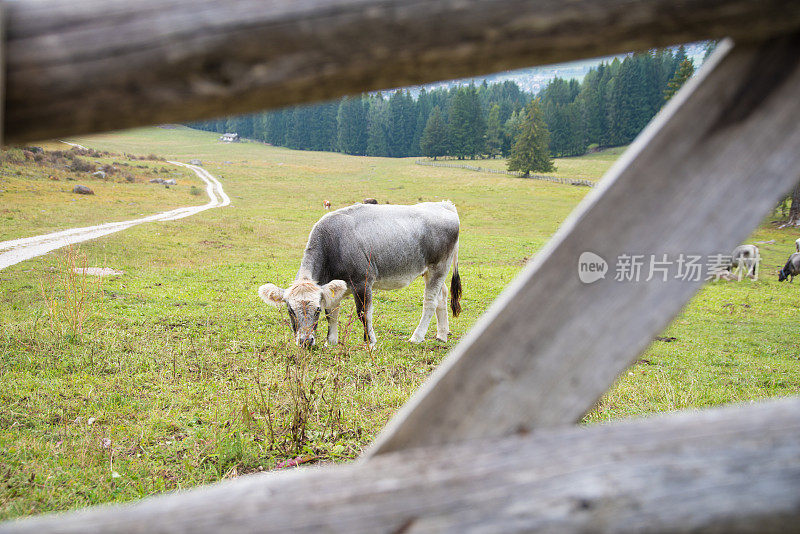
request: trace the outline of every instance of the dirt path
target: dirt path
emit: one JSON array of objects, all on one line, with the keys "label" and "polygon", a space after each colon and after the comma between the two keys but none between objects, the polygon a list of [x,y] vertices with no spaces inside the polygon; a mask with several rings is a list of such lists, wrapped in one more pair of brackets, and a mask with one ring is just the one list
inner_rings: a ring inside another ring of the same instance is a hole
[{"label": "dirt path", "polygon": [[82,145],[75,143],[65,141],[61,140],[60,142],[83,150],[89,150],[88,148]]},{"label": "dirt path", "polygon": [[207,185],[206,191],[210,199],[208,203],[204,205],[180,208],[137,219],[66,230],[43,235],[0,242],[0,270],[25,260],[39,256],[56,249],[72,244],[94,239],[144,223],[159,221],[172,221],[193,215],[212,208],[223,207],[230,204],[230,199],[224,191],[221,183],[212,175],[201,167],[169,160],[169,163],[189,168],[197,174]]}]

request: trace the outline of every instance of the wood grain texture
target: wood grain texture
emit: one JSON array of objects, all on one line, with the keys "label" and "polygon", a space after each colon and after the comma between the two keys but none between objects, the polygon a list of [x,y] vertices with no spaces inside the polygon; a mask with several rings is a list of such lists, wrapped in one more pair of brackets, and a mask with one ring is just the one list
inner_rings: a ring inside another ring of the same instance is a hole
[{"label": "wood grain texture", "polygon": [[758,39],[800,28],[800,3],[790,0],[571,0],[305,0],[299,1],[219,0],[40,0],[6,2],[8,37],[6,140],[13,143],[142,125],[198,119],[333,98],[341,95],[628,51],[729,35],[744,41]]},{"label": "wood grain texture", "polygon": [[[0,103],[4,102],[5,94],[5,34],[4,11],[4,6],[1,0],[0,1]],[[0,104],[0,146],[3,146],[3,131],[5,106]]]},{"label": "wood grain texture", "polygon": [[129,533],[362,532],[646,532],[800,532],[800,399],[751,406],[663,416],[612,425],[552,430],[524,436],[388,454],[361,464],[249,476],[200,489],[148,499],[133,505],[96,508],[0,525],[0,533],[74,533],[109,532]]},{"label": "wood grain texture", "polygon": [[[800,157],[800,37],[791,36],[760,46],[730,48],[725,42],[707,66],[665,107],[512,284],[503,293],[419,391],[394,417],[369,453],[373,455],[410,447],[452,443],[466,439],[500,436],[578,421],[680,310],[703,283],[675,279],[646,281],[648,265],[643,266],[641,282],[615,281],[615,264],[621,255],[696,255],[729,254],[755,227],[796,180]],[[578,258],[585,250],[596,253],[610,263],[607,277],[587,286],[578,279]]]}]

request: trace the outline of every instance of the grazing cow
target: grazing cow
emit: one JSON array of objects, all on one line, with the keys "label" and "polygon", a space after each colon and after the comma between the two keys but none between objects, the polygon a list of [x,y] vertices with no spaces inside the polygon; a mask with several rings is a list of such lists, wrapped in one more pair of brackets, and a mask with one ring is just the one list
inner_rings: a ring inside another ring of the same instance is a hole
[{"label": "grazing cow", "polygon": [[757,245],[746,244],[737,246],[731,254],[731,262],[726,269],[732,273],[738,269],[741,277],[743,271],[747,277],[756,278],[758,271],[758,265],[760,261],[760,254]]},{"label": "grazing cow", "polygon": [[795,242],[796,247],[796,251],[799,252],[800,252],[800,238],[798,238]]},{"label": "grazing cow", "polygon": [[376,345],[376,337],[372,326],[373,308],[372,289],[401,289],[421,275],[425,280],[422,317],[409,341],[418,343],[424,340],[431,318],[435,314],[437,322],[437,340],[446,341],[449,334],[445,277],[452,264],[453,268],[450,291],[450,303],[454,318],[460,313],[461,284],[458,269],[459,218],[453,202],[422,203],[414,205],[379,205],[357,204],[325,214],[312,228],[297,276],[288,288],[282,289],[270,283],[261,286],[257,292],[266,303],[276,306],[286,304],[297,344],[308,349],[315,344],[315,334],[320,312],[324,307],[328,323],[327,345],[338,344],[339,303],[346,296],[353,294],[358,316],[364,327],[364,338],[372,348]]},{"label": "grazing cow", "polygon": [[791,283],[794,277],[800,274],[800,253],[793,253],[790,257],[785,266],[778,273],[779,277],[779,281],[783,281],[788,278]]},{"label": "grazing cow", "polygon": [[363,200],[363,204],[378,204],[378,203],[377,199],[373,198],[366,198]]},{"label": "grazing cow", "polygon": [[326,199],[326,200],[323,201],[323,205],[324,209],[329,210],[330,210],[331,206],[331,205],[330,201]]}]

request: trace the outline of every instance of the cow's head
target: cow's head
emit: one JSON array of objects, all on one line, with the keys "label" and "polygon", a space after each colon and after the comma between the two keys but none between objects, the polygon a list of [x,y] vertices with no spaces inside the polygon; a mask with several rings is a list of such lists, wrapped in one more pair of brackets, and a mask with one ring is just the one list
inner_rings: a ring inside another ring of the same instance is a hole
[{"label": "cow's head", "polygon": [[334,280],[322,286],[309,279],[300,279],[294,281],[288,288],[282,289],[271,283],[262,285],[258,290],[259,296],[267,303],[276,307],[286,303],[291,325],[298,347],[311,348],[315,343],[315,334],[319,318],[323,307],[328,310],[337,308],[347,289],[346,283],[341,280]]},{"label": "cow's head", "polygon": [[789,277],[789,273],[787,269],[786,270],[785,268],[778,271],[778,278],[779,282],[781,282],[785,280]]}]

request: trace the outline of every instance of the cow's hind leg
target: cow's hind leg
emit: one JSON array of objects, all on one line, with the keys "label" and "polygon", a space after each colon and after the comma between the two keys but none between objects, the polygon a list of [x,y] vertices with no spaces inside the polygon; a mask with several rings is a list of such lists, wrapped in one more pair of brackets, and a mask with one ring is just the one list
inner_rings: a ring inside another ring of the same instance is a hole
[{"label": "cow's hind leg", "polygon": [[423,341],[427,332],[430,321],[436,310],[442,286],[444,285],[446,274],[446,270],[443,272],[432,272],[430,269],[425,275],[425,288],[423,300],[423,311],[422,316],[418,325],[410,339],[411,342],[418,343]]},{"label": "cow's hind leg", "polygon": [[443,342],[447,342],[449,331],[447,303],[448,291],[446,283],[443,283],[441,289],[438,302],[436,307],[437,331],[436,339]]},{"label": "cow's hind leg", "polygon": [[369,343],[370,348],[375,348],[377,340],[372,323],[373,309],[372,288],[366,285],[354,291],[354,297],[356,305],[356,309],[358,316],[364,327],[364,341]]}]

